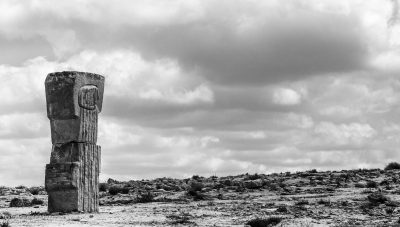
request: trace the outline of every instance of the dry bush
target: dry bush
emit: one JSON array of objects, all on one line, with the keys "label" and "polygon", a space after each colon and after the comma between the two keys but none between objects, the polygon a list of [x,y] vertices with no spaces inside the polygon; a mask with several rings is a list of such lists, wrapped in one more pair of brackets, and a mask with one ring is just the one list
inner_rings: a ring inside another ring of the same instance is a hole
[{"label": "dry bush", "polygon": [[154,195],[150,192],[146,192],[148,193],[140,194],[141,195],[137,196],[136,201],[138,203],[147,203],[154,202]]},{"label": "dry bush", "polygon": [[31,206],[31,201],[27,199],[26,199],[15,198],[10,201],[9,207],[27,207]]},{"label": "dry bush", "polygon": [[252,227],[261,227],[274,226],[278,224],[282,221],[282,218],[280,217],[270,217],[266,219],[256,218],[251,220],[246,223],[246,225],[248,225]]},{"label": "dry bush", "polygon": [[385,202],[389,201],[389,198],[381,193],[379,192],[375,192],[377,193],[373,193],[367,196],[367,198],[370,203],[374,205],[384,204]]},{"label": "dry bush", "polygon": [[192,214],[191,216],[190,214],[185,212],[182,212],[178,214],[172,214],[167,216],[168,219],[171,219],[171,224],[176,225],[188,225],[195,226],[195,223],[191,221],[190,222],[190,218],[192,218]]},{"label": "dry bush", "polygon": [[301,200],[297,202],[296,201],[295,205],[300,206],[304,205],[308,205],[309,203],[309,201],[307,200]]},{"label": "dry bush", "polygon": [[33,195],[38,195],[41,190],[42,192],[42,188],[38,187],[31,187],[27,190]]},{"label": "dry bush", "polygon": [[256,180],[261,178],[261,176],[256,173],[254,175],[250,175],[252,174],[248,175],[248,179],[251,180]]},{"label": "dry bush", "polygon": [[368,181],[366,185],[367,188],[377,188],[378,187],[378,183],[374,181]]},{"label": "dry bush", "polygon": [[109,189],[109,185],[106,183],[100,183],[99,186],[99,191],[101,192],[105,192]]},{"label": "dry bush", "polygon": [[43,205],[44,203],[44,201],[40,199],[36,198],[35,198],[31,201],[31,205]]},{"label": "dry bush", "polygon": [[400,169],[400,164],[396,162],[392,162],[388,164],[384,169],[385,170],[387,170]]},{"label": "dry bush", "polygon": [[187,190],[187,194],[193,197],[193,199],[197,201],[198,200],[203,200],[205,199],[205,195],[202,193],[201,192],[204,187],[204,184],[200,182],[194,181],[193,180],[190,184],[190,185]]},{"label": "dry bush", "polygon": [[282,205],[277,208],[277,212],[283,213],[287,213],[289,211],[287,207],[283,205]]},{"label": "dry bush", "polygon": [[118,193],[123,194],[129,194],[129,188],[124,187],[120,186],[111,186],[109,189],[109,194],[112,195],[117,195]]}]

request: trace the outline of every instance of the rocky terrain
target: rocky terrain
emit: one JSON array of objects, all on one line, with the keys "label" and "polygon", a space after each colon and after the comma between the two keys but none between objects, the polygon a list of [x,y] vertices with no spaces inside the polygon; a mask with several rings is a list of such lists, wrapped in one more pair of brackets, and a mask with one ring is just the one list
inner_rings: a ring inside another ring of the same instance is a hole
[{"label": "rocky terrain", "polygon": [[133,180],[126,183],[111,179],[100,185],[100,212],[91,214],[77,213],[64,214],[60,213],[47,214],[47,196],[43,187],[26,188],[22,186],[14,188],[0,187],[0,226],[126,226],[246,226],[315,226],[400,226],[400,170],[359,169],[355,170],[329,171],[321,172],[314,170],[293,173],[259,174],[246,174],[235,176],[219,177],[215,176],[207,178],[197,176],[187,179],[160,178],[152,180]]}]

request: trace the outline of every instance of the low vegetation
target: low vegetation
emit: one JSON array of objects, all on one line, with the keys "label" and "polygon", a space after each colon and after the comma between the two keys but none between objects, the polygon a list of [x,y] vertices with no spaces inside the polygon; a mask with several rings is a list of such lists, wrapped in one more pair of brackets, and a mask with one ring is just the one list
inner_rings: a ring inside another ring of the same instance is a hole
[{"label": "low vegetation", "polygon": [[123,186],[117,185],[118,186],[113,186],[109,187],[108,191],[110,195],[116,195],[120,193],[121,194],[128,194],[129,192],[129,188]]},{"label": "low vegetation", "polygon": [[137,196],[136,201],[138,203],[147,203],[154,202],[154,195],[150,192],[146,192],[148,193],[144,193]]},{"label": "low vegetation", "polygon": [[280,217],[270,217],[266,219],[256,218],[251,220],[246,223],[246,225],[249,225],[251,227],[268,227],[278,225],[282,220],[282,218]]},{"label": "low vegetation", "polygon": [[167,216],[167,217],[170,221],[169,220],[170,224],[175,225],[184,225],[195,226],[195,223],[190,220],[193,216],[186,212],[181,212],[177,214],[172,214]]},{"label": "low vegetation", "polygon": [[394,162],[392,162],[388,164],[384,169],[385,170],[391,170],[400,169],[400,163]]},{"label": "low vegetation", "polygon": [[38,195],[43,192],[44,195],[45,193],[44,187],[30,187],[29,189],[28,187],[28,191],[33,195]]},{"label": "low vegetation", "polygon": [[26,207],[38,205],[43,205],[44,203],[44,201],[40,199],[36,198],[33,198],[32,200],[24,198],[13,198],[10,202],[9,207]]},{"label": "low vegetation", "polygon": [[[254,226],[307,226],[290,221],[306,218],[305,222],[312,223],[326,224],[323,220],[335,223],[339,226],[381,226],[398,224],[400,212],[400,176],[398,171],[384,171],[388,169],[396,169],[396,165],[388,163],[389,168],[381,169],[360,169],[336,171],[318,171],[314,170],[299,172],[288,172],[268,174],[245,174],[221,177],[214,176],[204,177],[197,175],[184,179],[160,178],[149,180],[133,180],[124,182],[111,179],[99,185],[100,205],[116,206],[121,205],[125,206],[135,204],[131,209],[149,209],[141,212],[153,212],[156,216],[162,213],[163,224],[196,226],[204,224],[203,219],[209,219],[206,225],[215,222],[215,215],[229,214],[236,218],[230,224]],[[0,206],[7,207],[41,206],[46,202],[43,187],[29,187],[19,186],[17,190],[4,187],[0,190],[6,199],[0,200]],[[222,215],[217,218],[230,219]],[[143,203],[159,203],[147,205]],[[9,220],[2,217],[0,213],[0,219]],[[356,220],[353,216],[361,216]],[[248,217],[259,217],[253,219]]]},{"label": "low vegetation", "polygon": [[27,199],[26,199],[15,198],[10,201],[10,205],[8,206],[13,207],[26,207],[31,206],[31,201]]},{"label": "low vegetation", "polygon": [[10,225],[8,221],[3,221],[0,225],[0,227],[10,227]]},{"label": "low vegetation", "polygon": [[107,192],[109,189],[109,185],[106,183],[100,183],[99,186],[99,191],[102,192]]}]

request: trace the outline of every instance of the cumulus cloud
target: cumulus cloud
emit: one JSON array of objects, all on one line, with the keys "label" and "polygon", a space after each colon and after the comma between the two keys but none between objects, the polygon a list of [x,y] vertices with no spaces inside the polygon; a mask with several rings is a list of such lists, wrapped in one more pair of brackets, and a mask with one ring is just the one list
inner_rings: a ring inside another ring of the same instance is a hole
[{"label": "cumulus cloud", "polygon": [[363,144],[364,141],[374,136],[376,132],[370,125],[366,124],[353,123],[349,124],[344,124],[336,125],[330,122],[321,122],[315,127],[314,131],[326,140],[323,144],[333,147],[336,145],[345,145],[354,143],[355,144]]},{"label": "cumulus cloud", "polygon": [[213,102],[213,92],[207,87],[203,85],[200,85],[192,91],[176,91],[170,90],[166,92],[161,92],[157,90],[153,89],[140,92],[138,96],[143,99],[147,100],[158,101],[163,101],[181,104],[189,104],[199,102],[203,102],[207,103],[209,102]]},{"label": "cumulus cloud", "polygon": [[295,105],[300,103],[301,101],[301,96],[295,91],[291,89],[285,88],[278,88],[280,89],[276,89],[273,93],[273,101],[278,104],[285,105]]}]

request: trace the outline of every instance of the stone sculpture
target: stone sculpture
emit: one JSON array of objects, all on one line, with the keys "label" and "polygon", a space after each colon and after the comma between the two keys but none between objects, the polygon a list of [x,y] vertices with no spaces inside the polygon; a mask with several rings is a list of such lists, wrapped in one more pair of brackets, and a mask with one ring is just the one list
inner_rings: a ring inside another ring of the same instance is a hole
[{"label": "stone sculpture", "polygon": [[50,120],[52,147],[50,163],[46,165],[45,182],[45,187],[48,194],[48,212],[70,212],[74,211],[89,212],[98,212],[99,197],[98,196],[98,186],[99,180],[101,147],[96,145],[97,139],[98,114],[102,109],[102,105],[104,86],[104,77],[96,74],[82,72],[69,71],[65,72],[57,72],[48,74],[45,83],[47,110],[47,115]]}]

